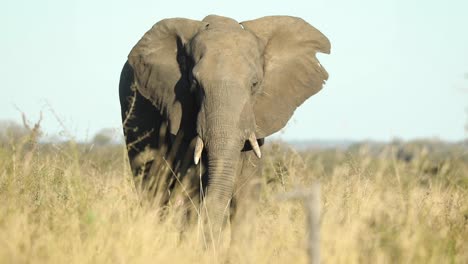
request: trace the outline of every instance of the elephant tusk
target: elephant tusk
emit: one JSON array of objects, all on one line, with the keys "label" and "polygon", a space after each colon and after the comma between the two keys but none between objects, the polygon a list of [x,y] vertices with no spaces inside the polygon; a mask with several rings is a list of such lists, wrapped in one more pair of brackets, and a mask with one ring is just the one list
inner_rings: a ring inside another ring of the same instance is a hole
[{"label": "elephant tusk", "polygon": [[197,137],[195,146],[194,155],[194,162],[196,165],[198,164],[203,150],[204,144],[202,140],[198,135]]},{"label": "elephant tusk", "polygon": [[252,147],[254,152],[258,158],[261,158],[262,155],[256,137],[254,133],[252,133],[248,140],[249,140],[249,142]]}]

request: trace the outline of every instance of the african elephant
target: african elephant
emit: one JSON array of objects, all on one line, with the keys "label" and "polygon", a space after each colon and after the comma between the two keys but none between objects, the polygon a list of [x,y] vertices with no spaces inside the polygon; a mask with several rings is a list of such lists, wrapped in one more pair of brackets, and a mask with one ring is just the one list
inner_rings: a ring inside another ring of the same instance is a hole
[{"label": "african elephant", "polygon": [[[224,225],[230,217],[233,222],[244,217],[247,197],[254,198],[258,193],[258,177],[261,166],[262,146],[265,138],[284,127],[297,107],[321,89],[329,75],[316,58],[316,52],[330,53],[330,42],[322,33],[300,18],[285,16],[270,16],[239,23],[233,19],[210,14],[201,21],[179,18],[165,19],[155,24],[132,49],[122,70],[119,89],[123,123],[131,166],[134,174],[149,179],[158,155],[164,157],[164,162],[169,163],[174,176],[195,178],[192,188],[197,189],[196,165],[204,168],[201,182],[203,195],[201,205],[203,222],[210,226],[208,237],[217,241]],[[174,179],[169,179],[162,185],[171,190],[176,184]],[[142,160],[143,153],[150,153],[149,158]]]}]

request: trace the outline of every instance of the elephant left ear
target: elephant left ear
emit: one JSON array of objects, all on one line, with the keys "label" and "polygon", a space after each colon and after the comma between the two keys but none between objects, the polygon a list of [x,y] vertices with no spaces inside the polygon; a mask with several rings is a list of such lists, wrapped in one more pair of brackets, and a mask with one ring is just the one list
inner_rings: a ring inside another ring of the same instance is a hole
[{"label": "elephant left ear", "polygon": [[264,76],[262,84],[263,92],[257,96],[254,109],[257,127],[257,137],[261,138],[273,134],[285,126],[297,107],[301,105],[304,101],[322,89],[323,84],[328,78],[328,74],[316,58],[316,52],[330,53],[330,43],[326,36],[309,24],[300,18],[285,16],[270,16],[241,23],[244,28],[257,36],[264,51]]}]

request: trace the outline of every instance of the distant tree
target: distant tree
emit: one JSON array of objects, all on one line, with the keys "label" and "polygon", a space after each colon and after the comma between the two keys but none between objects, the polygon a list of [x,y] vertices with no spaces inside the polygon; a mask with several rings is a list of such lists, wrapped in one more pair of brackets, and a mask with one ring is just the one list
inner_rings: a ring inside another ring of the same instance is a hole
[{"label": "distant tree", "polygon": [[32,125],[26,117],[25,113],[21,113],[22,117],[23,124],[21,125],[13,121],[5,120],[0,122],[0,147],[10,146],[14,146],[19,152],[26,151],[28,157],[30,158],[37,146],[39,139],[42,135],[41,127],[40,126],[42,119],[42,111],[38,120],[38,121]]},{"label": "distant tree", "polygon": [[92,143],[97,146],[104,146],[109,145],[115,142],[116,140],[116,133],[115,129],[109,128],[106,128],[102,129],[98,132],[95,135],[92,140]]},{"label": "distant tree", "polygon": [[26,137],[29,133],[28,129],[21,125],[13,121],[9,120],[0,120],[0,142],[5,143],[13,141],[13,142],[17,142],[21,139]]}]

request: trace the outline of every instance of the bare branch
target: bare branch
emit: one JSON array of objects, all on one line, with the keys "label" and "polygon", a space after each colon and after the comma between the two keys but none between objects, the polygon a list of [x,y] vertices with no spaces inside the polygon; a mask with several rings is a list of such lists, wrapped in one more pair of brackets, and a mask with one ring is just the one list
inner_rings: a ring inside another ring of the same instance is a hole
[{"label": "bare branch", "polygon": [[277,198],[278,201],[296,200],[301,200],[303,204],[306,214],[307,218],[308,240],[307,248],[309,257],[309,264],[316,264],[320,263],[320,187],[319,183],[314,183],[310,189],[298,189],[291,192],[279,195]]},{"label": "bare branch", "polygon": [[133,84],[132,86],[132,90],[134,90],[134,95],[130,98],[131,102],[130,108],[126,114],[124,121],[122,123],[123,128],[126,129],[126,125],[129,120],[133,116],[132,114],[134,110],[136,101],[136,96],[137,90],[135,86]]},{"label": "bare branch", "polygon": [[150,135],[154,132],[154,129],[152,129],[148,131],[140,137],[139,137],[134,141],[127,144],[127,149],[129,149],[133,147],[135,145],[147,138],[151,136]]}]

